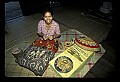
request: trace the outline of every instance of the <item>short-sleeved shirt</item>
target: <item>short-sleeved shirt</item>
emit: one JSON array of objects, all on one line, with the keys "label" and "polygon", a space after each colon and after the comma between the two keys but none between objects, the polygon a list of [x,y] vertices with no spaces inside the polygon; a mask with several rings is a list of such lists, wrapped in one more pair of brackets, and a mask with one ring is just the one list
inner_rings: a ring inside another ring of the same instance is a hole
[{"label": "short-sleeved shirt", "polygon": [[49,35],[48,36],[56,34],[60,34],[60,30],[59,25],[56,21],[52,20],[51,26],[49,30],[48,31],[44,20],[40,20],[38,24],[38,32],[41,33]]}]

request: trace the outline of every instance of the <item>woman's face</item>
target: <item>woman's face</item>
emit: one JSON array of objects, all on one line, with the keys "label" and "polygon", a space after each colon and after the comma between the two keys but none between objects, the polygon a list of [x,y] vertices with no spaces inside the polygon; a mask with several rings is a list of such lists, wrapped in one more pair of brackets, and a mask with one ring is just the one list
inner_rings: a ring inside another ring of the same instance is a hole
[{"label": "woman's face", "polygon": [[44,15],[44,17],[43,17],[46,23],[49,24],[51,23],[53,18],[50,12],[46,12]]}]

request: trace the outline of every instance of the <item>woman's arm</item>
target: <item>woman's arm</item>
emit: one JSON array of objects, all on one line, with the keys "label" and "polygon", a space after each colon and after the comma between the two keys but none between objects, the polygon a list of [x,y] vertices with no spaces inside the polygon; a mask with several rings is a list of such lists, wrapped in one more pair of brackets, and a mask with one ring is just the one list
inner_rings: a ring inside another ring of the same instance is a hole
[{"label": "woman's arm", "polygon": [[49,40],[52,40],[60,37],[62,35],[58,34],[53,35],[49,36]]},{"label": "woman's arm", "polygon": [[38,36],[43,38],[44,34],[43,33],[39,33],[39,31],[37,34]]},{"label": "woman's arm", "polygon": [[37,33],[38,36],[44,38],[42,39],[47,40],[49,37],[46,35],[42,33]]},{"label": "woman's arm", "polygon": [[61,36],[61,34],[57,34],[53,35],[53,38],[60,38]]}]

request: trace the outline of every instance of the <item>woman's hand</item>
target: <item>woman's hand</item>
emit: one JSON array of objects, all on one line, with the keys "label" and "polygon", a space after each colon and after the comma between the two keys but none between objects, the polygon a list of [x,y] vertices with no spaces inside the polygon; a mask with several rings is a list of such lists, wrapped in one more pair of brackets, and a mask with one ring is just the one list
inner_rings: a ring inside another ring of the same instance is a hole
[{"label": "woman's hand", "polygon": [[52,36],[53,35],[49,36],[49,40],[53,40],[55,38]]},{"label": "woman's hand", "polygon": [[48,35],[43,35],[43,39],[46,40],[49,38]]}]

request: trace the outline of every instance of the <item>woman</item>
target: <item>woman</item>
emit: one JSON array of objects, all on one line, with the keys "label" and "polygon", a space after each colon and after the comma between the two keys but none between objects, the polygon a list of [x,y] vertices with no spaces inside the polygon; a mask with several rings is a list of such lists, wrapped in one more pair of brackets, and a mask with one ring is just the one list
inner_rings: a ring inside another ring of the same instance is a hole
[{"label": "woman", "polygon": [[[59,39],[61,35],[60,30],[59,24],[55,21],[53,19],[53,11],[49,9],[47,9],[43,11],[42,15],[43,19],[39,21],[38,26],[38,30],[37,35],[43,39],[44,40],[55,40],[56,43],[58,43],[58,37]],[[62,48],[62,45],[61,44],[57,46],[61,47],[59,48]]]}]

